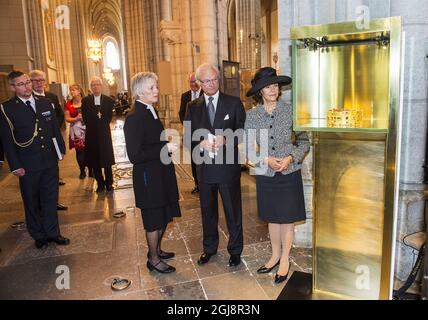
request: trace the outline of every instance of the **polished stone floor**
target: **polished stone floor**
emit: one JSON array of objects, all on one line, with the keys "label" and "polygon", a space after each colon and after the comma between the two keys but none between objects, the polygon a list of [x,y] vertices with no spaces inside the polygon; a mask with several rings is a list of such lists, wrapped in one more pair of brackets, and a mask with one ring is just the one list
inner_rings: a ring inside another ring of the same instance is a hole
[{"label": "polished stone floor", "polygon": [[[59,211],[62,234],[72,240],[70,246],[62,247],[51,244],[44,250],[37,250],[24,227],[12,228],[11,225],[24,219],[22,202],[20,196],[17,179],[4,168],[0,171],[0,280],[0,299],[133,299],[146,300],[161,299],[202,300],[206,299],[269,300],[277,299],[286,282],[279,285],[273,283],[274,273],[261,275],[255,272],[270,256],[270,246],[266,223],[257,219],[254,178],[244,172],[242,178],[244,246],[241,266],[228,267],[227,230],[223,212],[221,212],[219,225],[220,245],[218,253],[207,265],[199,266],[196,262],[202,250],[202,230],[198,196],[190,194],[193,187],[190,165],[176,164],[177,181],[179,185],[182,216],[169,225],[163,240],[163,250],[176,252],[176,257],[168,262],[178,268],[176,273],[167,275],[151,272],[146,268],[147,247],[140,213],[134,206],[134,199],[130,174],[132,168],[126,157],[121,119],[111,124],[117,164],[114,168],[115,188],[114,193],[98,195],[93,191],[97,184],[90,177],[80,181],[74,151],[69,152],[60,164],[60,174],[67,184],[60,187],[60,202],[70,207],[67,211]],[[291,255],[291,270],[311,272],[311,249],[293,248]],[[131,286],[123,291],[112,291],[111,282],[118,277],[131,280]],[[117,219],[112,215],[122,210],[127,216]]]}]

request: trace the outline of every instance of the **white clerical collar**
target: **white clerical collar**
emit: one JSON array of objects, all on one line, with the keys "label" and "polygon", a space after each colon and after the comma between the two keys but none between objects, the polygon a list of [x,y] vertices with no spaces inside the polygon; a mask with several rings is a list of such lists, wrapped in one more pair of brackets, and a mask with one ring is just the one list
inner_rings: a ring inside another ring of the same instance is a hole
[{"label": "white clerical collar", "polygon": [[146,105],[147,108],[146,109],[151,111],[152,115],[153,115],[154,119],[158,119],[157,115],[153,106],[144,102],[141,100],[137,99],[136,101],[137,101],[145,105]]},{"label": "white clerical collar", "polygon": [[97,105],[101,105],[101,95],[99,96],[95,96],[94,94],[94,104]]},{"label": "white clerical collar", "polygon": [[45,92],[44,91],[41,93],[39,93],[33,90],[33,93],[36,95],[41,96],[45,96]]}]

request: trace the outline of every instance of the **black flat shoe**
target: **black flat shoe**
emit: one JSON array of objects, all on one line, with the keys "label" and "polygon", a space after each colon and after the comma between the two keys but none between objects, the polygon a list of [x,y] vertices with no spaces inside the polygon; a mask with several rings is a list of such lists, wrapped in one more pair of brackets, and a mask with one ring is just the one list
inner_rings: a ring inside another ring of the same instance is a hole
[{"label": "black flat shoe", "polygon": [[58,245],[68,245],[70,244],[70,240],[67,238],[64,237],[60,235],[55,238],[48,238],[47,241],[50,242],[54,242]]},{"label": "black flat shoe", "polygon": [[197,262],[199,264],[197,265],[202,265],[208,263],[211,257],[217,253],[204,253],[206,252],[202,253]]},{"label": "black flat shoe", "polygon": [[278,284],[286,280],[287,280],[290,270],[290,263],[289,265],[288,272],[284,276],[277,274],[275,276],[274,283],[277,284]]},{"label": "black flat shoe", "polygon": [[257,270],[257,273],[261,273],[262,274],[271,272],[274,268],[278,266],[280,262],[280,260],[278,260],[278,262],[276,264],[269,268],[265,267],[265,265],[264,265]]},{"label": "black flat shoe", "polygon": [[176,268],[169,265],[166,266],[169,266],[165,269],[164,270],[156,268],[156,266],[160,264],[162,261],[161,259],[159,262],[154,265],[149,261],[147,261],[147,268],[151,271],[155,270],[161,273],[172,273],[176,271]]},{"label": "black flat shoe", "polygon": [[35,245],[37,249],[44,249],[48,247],[48,245],[47,241],[43,239],[38,239],[40,240],[35,240]]},{"label": "black flat shoe", "polygon": [[241,263],[241,259],[239,254],[234,254],[236,255],[231,255],[229,261],[229,266],[237,266]]},{"label": "black flat shoe", "polygon": [[[173,258],[175,255],[175,253],[173,252],[165,252],[161,250],[160,253],[159,255],[158,253],[158,257],[163,260],[165,260]],[[148,251],[147,256],[148,259],[150,255]]]}]

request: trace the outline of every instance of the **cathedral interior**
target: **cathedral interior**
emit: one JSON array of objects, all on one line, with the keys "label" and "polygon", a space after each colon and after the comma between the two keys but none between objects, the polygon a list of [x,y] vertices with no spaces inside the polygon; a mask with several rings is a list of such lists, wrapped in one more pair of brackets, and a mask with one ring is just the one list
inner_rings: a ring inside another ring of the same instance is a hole
[{"label": "cathedral interior", "polygon": [[[400,16],[402,32],[399,86],[401,112],[395,153],[401,161],[392,163],[398,178],[393,187],[382,180],[382,188],[396,190],[394,199],[385,198],[395,210],[389,227],[391,243],[383,242],[389,248],[391,286],[388,294],[382,286],[375,294],[356,293],[347,297],[362,299],[391,299],[394,292],[404,285],[413,271],[426,239],[426,222],[428,190],[426,186],[428,106],[428,3],[424,0],[324,0],[19,0],[0,0],[0,101],[12,98],[6,74],[17,68],[25,72],[36,69],[45,71],[49,90],[57,94],[63,102],[69,97],[69,85],[79,84],[87,94],[92,76],[103,78],[103,94],[119,99],[124,93],[130,93],[130,78],[140,71],[151,71],[159,76],[160,98],[156,107],[164,126],[182,132],[179,111],[181,94],[189,89],[188,75],[203,63],[211,63],[221,70],[221,91],[240,97],[246,110],[253,108],[252,99],[245,96],[255,72],[262,67],[271,67],[294,78],[296,58],[292,28],[394,17]],[[256,269],[270,257],[270,243],[267,223],[258,219],[255,179],[244,165],[241,176],[243,211],[244,248],[241,265],[234,267],[227,267],[227,226],[221,206],[219,226],[220,236],[219,252],[207,266],[200,266],[196,263],[202,248],[201,213],[198,194],[191,193],[194,185],[190,164],[181,163],[179,155],[175,162],[182,216],[169,225],[164,238],[164,249],[177,253],[171,263],[178,268],[176,273],[169,275],[151,273],[145,266],[148,249],[140,212],[136,207],[132,185],[132,165],[127,157],[123,127],[125,115],[117,110],[110,125],[116,162],[113,167],[114,193],[97,195],[95,179],[79,179],[74,152],[68,150],[64,160],[59,163],[61,178],[67,183],[59,188],[59,202],[68,206],[68,210],[58,212],[62,233],[72,240],[67,247],[51,245],[45,250],[36,250],[24,224],[24,210],[17,178],[11,175],[6,161],[0,171],[0,299],[177,300],[275,300],[284,298],[289,280],[279,285],[273,282],[273,273],[259,274]],[[346,177],[337,181],[318,172],[323,154],[314,154],[312,146],[323,140],[322,134],[312,132],[311,151],[304,161],[302,170],[307,216],[306,222],[295,226],[295,240],[290,256],[292,273],[318,274],[323,255],[316,248],[321,231],[336,232],[343,222],[328,222],[328,227],[315,234],[317,224],[315,211],[321,208],[318,177],[325,177],[325,182],[336,183],[339,190],[335,204],[339,217],[341,208],[350,206],[345,194],[360,186],[360,177],[368,169],[360,162],[345,173],[328,166],[322,168]],[[409,286],[407,293],[427,299],[426,262]],[[112,282],[119,278],[131,281],[126,290],[112,290]],[[58,288],[58,277],[65,272],[70,274],[69,288]],[[284,91],[281,99],[291,103],[297,81]],[[355,143],[355,149],[378,153],[376,145],[368,151],[369,147]],[[314,299],[343,299],[337,295],[318,295]],[[66,143],[70,127],[66,123],[61,129]],[[384,272],[379,270],[380,283],[386,283]],[[357,196],[362,198],[371,196],[363,189]],[[355,218],[347,223],[364,224],[362,219]],[[332,239],[326,246],[337,247]],[[392,166],[385,166],[385,177]],[[308,85],[305,92],[316,90]],[[351,253],[359,249],[346,247]],[[316,74],[308,67],[308,75]],[[335,73],[332,68],[324,73]]]}]

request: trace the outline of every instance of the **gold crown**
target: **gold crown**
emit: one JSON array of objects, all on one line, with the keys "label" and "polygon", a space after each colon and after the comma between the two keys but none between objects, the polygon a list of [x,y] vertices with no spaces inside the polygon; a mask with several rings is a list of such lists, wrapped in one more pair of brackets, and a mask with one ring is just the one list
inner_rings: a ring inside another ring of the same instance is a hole
[{"label": "gold crown", "polygon": [[362,114],[361,110],[349,109],[341,109],[333,108],[328,111],[327,122],[327,127],[340,128],[360,128],[362,125]]}]

